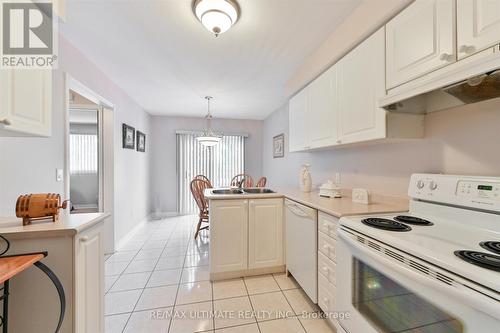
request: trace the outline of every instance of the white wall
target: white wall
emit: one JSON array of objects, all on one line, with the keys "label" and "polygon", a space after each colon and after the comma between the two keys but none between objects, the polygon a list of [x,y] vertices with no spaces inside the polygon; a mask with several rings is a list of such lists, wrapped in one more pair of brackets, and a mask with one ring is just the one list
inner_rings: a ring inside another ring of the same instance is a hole
[{"label": "white wall", "polygon": [[[151,123],[151,141],[152,149],[151,172],[151,186],[153,197],[152,210],[154,209],[155,201],[159,199],[160,209],[161,212],[177,212],[176,150],[176,130],[201,130],[206,127],[206,120],[202,118],[170,117],[162,116],[153,116]],[[242,120],[214,119],[212,123],[214,129],[229,133],[246,133],[250,136],[246,139],[245,160],[245,167],[246,171],[255,178],[259,178],[262,174],[262,121],[250,120]]]},{"label": "white wall", "polygon": [[288,113],[287,105],[276,111],[264,121],[263,132],[263,172],[267,176],[271,187],[298,187],[298,175],[302,164],[310,162],[313,182],[316,186],[329,179],[334,179],[335,172],[341,172],[343,187],[365,187],[383,193],[404,195],[407,191],[409,176],[413,173],[420,172],[477,175],[500,176],[500,155],[499,151],[500,133],[500,99],[479,103],[426,115],[425,126],[425,139],[415,140],[402,143],[378,144],[341,148],[315,152],[289,153],[287,148],[284,159],[272,159],[272,137],[285,132],[286,147],[288,147]]},{"label": "white wall", "polygon": [[78,50],[61,36],[59,42],[59,69],[54,71],[52,136],[48,138],[0,138],[0,216],[13,216],[16,199],[18,195],[26,193],[53,192],[63,194],[65,190],[65,183],[55,181],[55,168],[64,168],[65,153],[64,148],[65,105],[64,94],[64,73],[66,72],[95,92],[114,104],[115,110],[115,220],[115,240],[117,241],[149,214],[150,201],[149,176],[150,147],[143,153],[121,148],[121,124],[124,122],[149,135],[150,131],[150,116],[141,108]]}]

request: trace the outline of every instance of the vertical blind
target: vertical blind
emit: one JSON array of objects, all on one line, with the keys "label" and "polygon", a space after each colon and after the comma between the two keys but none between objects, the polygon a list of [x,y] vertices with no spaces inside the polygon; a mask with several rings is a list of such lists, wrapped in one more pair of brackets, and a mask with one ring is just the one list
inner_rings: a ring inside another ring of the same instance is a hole
[{"label": "vertical blind", "polygon": [[188,133],[177,133],[177,161],[178,183],[178,211],[182,214],[189,214],[196,213],[198,209],[190,191],[190,181],[197,175],[205,175],[210,179],[214,187],[225,187],[229,186],[233,176],[244,172],[244,166],[245,144],[244,136],[232,135],[223,136],[221,142],[213,147],[207,147],[203,146],[196,141],[196,135]]},{"label": "vertical blind", "polygon": [[70,154],[70,174],[84,174],[97,173],[98,169],[98,136],[94,134],[70,134],[69,150]]}]

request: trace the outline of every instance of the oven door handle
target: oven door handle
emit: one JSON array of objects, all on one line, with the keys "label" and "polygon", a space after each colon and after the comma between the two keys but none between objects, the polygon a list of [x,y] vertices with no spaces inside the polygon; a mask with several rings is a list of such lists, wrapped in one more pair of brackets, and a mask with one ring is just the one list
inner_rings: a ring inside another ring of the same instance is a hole
[{"label": "oven door handle", "polygon": [[378,262],[388,266],[396,270],[410,280],[415,280],[435,290],[445,291],[449,294],[451,294],[451,288],[453,288],[453,295],[458,297],[462,301],[472,306],[476,309],[484,312],[495,318],[500,319],[500,303],[485,295],[478,297],[478,294],[466,286],[457,282],[455,285],[451,286],[435,280],[421,273],[418,273],[408,267],[403,266],[400,262],[387,259],[378,254],[372,250],[370,250],[363,246],[361,246],[349,236],[349,233],[340,228],[338,232],[341,241],[345,242],[348,246],[352,247],[361,252],[365,255]]}]

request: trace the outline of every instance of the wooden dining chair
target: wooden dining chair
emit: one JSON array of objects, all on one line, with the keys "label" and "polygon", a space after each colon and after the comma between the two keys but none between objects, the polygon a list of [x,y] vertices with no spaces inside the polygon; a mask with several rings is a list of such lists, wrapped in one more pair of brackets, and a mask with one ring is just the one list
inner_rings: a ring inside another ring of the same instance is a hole
[{"label": "wooden dining chair", "polygon": [[202,179],[193,179],[190,184],[190,189],[193,196],[199,209],[199,220],[197,225],[195,234],[194,238],[196,239],[200,231],[209,228],[209,226],[201,227],[202,223],[209,223],[209,217],[208,202],[204,195],[204,189],[211,188],[210,183]]},{"label": "wooden dining chair", "polygon": [[246,188],[253,187],[254,182],[252,177],[250,175],[246,174],[239,174],[235,176],[234,176],[231,181],[231,186],[243,187]]},{"label": "wooden dining chair", "polygon": [[266,177],[262,177],[257,181],[256,186],[256,187],[260,188],[264,188],[265,187],[267,182],[267,178]]},{"label": "wooden dining chair", "polygon": [[209,188],[213,188],[213,186],[210,180],[205,176],[200,174],[200,175],[195,176],[193,179],[193,180],[197,180],[198,179],[203,180],[207,182],[208,182],[209,186]]}]

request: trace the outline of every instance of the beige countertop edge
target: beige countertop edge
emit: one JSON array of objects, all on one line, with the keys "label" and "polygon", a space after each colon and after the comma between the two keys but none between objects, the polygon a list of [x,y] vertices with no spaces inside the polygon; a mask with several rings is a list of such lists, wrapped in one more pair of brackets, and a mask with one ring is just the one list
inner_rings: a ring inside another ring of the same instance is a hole
[{"label": "beige countertop edge", "polygon": [[59,220],[54,223],[49,220],[43,221],[38,221],[23,227],[21,219],[13,217],[0,217],[0,235],[12,235],[42,237],[65,236],[73,236],[85,230],[90,228],[111,215],[107,213],[97,213],[71,214],[64,212],[59,216]]},{"label": "beige countertop edge", "polygon": [[339,218],[344,216],[406,212],[409,208],[409,202],[408,198],[399,196],[391,196],[379,194],[372,194],[372,202],[368,204],[353,203],[351,198],[349,189],[343,191],[343,198],[326,198],[320,197],[317,191],[306,193],[293,189],[277,189],[277,193],[267,194],[253,194],[231,195],[215,195],[207,192],[206,197],[209,200],[253,199],[278,198],[283,197],[325,213]]}]

